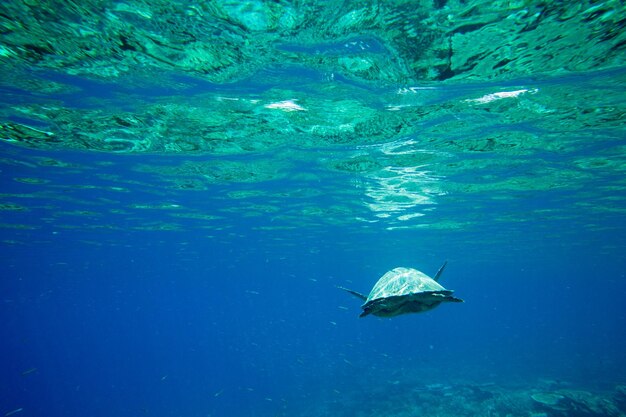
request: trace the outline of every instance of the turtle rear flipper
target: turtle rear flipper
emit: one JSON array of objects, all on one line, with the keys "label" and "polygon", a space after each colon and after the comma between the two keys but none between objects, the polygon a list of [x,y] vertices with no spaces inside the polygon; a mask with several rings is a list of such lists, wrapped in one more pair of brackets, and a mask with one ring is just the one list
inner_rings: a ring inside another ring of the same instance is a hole
[{"label": "turtle rear flipper", "polygon": [[359,318],[362,318],[370,314],[371,314],[371,310],[364,310],[359,316]]},{"label": "turtle rear flipper", "polygon": [[437,298],[441,301],[456,302],[463,302],[465,301],[461,299],[453,296],[453,291],[449,290],[442,290],[438,291],[424,291],[421,296],[432,296]]},{"label": "turtle rear flipper", "polygon": [[353,295],[362,300],[365,301],[367,300],[367,296],[364,295],[358,292],[348,289],[344,287],[338,286],[337,288],[341,289],[348,292]]}]

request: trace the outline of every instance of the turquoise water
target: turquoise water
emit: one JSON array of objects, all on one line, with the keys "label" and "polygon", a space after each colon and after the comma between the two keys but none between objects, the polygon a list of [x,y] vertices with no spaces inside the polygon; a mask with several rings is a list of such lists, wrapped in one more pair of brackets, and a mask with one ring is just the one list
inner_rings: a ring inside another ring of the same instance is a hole
[{"label": "turquoise water", "polygon": [[[19,416],[58,415],[119,416],[619,416],[626,414],[625,257],[626,236],[624,11],[619,2],[542,3],[538,2],[196,2],[25,2],[0,5],[0,173],[0,311],[0,414]],[[359,317],[361,301],[338,289],[344,286],[366,294],[383,274],[398,266],[413,267],[430,276],[447,260],[440,283],[466,302],[443,304],[432,311],[389,318]]]}]

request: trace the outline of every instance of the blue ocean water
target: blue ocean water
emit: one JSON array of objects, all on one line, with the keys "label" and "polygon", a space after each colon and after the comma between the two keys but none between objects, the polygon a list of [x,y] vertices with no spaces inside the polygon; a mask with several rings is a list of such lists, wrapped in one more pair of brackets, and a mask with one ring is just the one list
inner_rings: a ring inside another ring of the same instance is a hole
[{"label": "blue ocean water", "polygon": [[[137,67],[113,78],[29,62],[26,67],[7,67],[12,78],[0,82],[0,416],[276,417],[283,416],[617,416],[626,414],[626,293],[625,74],[623,65],[515,76],[456,79],[452,82],[371,80],[363,65],[381,60],[392,68],[398,61],[388,39],[357,28],[351,34],[307,43],[297,36],[271,44],[291,61],[270,60],[225,82],[169,65],[158,70],[144,63],[157,52],[148,49],[132,57]],[[359,317],[361,301],[337,287],[347,287],[366,294],[384,273],[398,266],[413,267],[431,276],[447,260],[441,283],[466,302],[443,304],[432,311],[389,318]],[[237,30],[261,23],[223,19]],[[334,64],[333,70],[313,66],[316,59]],[[13,56],[0,43],[0,59]],[[121,2],[115,12],[131,14]],[[127,66],[128,54],[114,57]],[[129,21],[148,15],[135,12]]]},{"label": "blue ocean water", "polygon": [[[22,415],[92,415],[215,416],[334,415],[324,409],[344,397],[356,398],[352,412],[358,413],[371,392],[407,380],[415,384],[446,384],[461,380],[474,383],[531,384],[542,378],[566,381],[595,389],[624,383],[626,360],[623,235],[612,233],[614,224],[597,221],[602,232],[575,231],[576,240],[560,238],[562,222],[536,221],[519,228],[514,222],[483,230],[389,231],[374,224],[365,238],[348,225],[312,227],[308,230],[254,230],[255,225],[272,219],[222,219],[233,226],[209,239],[203,231],[123,231],[134,220],[113,214],[91,218],[88,214],[69,223],[77,228],[58,229],[55,219],[43,219],[41,229],[3,232],[5,238],[18,234],[20,243],[2,249],[2,408],[7,411],[23,408]],[[365,293],[385,271],[399,265],[413,266],[432,275],[445,259],[449,263],[441,281],[467,302],[442,306],[431,312],[388,319],[358,318],[360,301],[335,288],[346,284]],[[65,163],[94,166],[111,159],[125,179],[143,181],[141,175],[124,170],[132,165],[162,158],[29,151],[2,145],[5,154],[64,158]],[[59,172],[59,167],[44,167],[38,175],[54,184],[99,184],[95,179]],[[53,201],[57,211],[70,210],[79,198],[106,199],[110,192],[67,188],[67,200]],[[139,186],[104,205],[129,205],[151,199]],[[168,199],[177,204],[203,206],[202,193],[191,198],[181,193]],[[3,175],[3,192],[21,192],[25,186]],[[467,207],[450,203],[445,216],[466,217]],[[122,230],[84,229],[86,224],[118,224]],[[144,213],[146,222],[163,222],[163,210]],[[26,176],[32,167],[12,166],[10,177]],[[508,207],[494,205],[481,214],[489,218]],[[47,210],[41,195],[37,206],[23,216]],[[518,202],[523,206],[542,205],[531,196]],[[214,205],[232,203],[210,201],[213,212],[221,208]],[[491,245],[506,235],[509,242]]]}]

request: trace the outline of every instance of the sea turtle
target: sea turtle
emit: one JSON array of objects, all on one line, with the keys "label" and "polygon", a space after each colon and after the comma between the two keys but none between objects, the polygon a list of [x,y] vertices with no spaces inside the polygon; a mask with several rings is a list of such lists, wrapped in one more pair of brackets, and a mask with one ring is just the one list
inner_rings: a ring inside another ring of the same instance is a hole
[{"label": "sea turtle", "polygon": [[433,279],[419,271],[411,268],[399,267],[385,273],[377,282],[367,297],[361,293],[342,287],[338,287],[365,301],[361,307],[363,311],[359,317],[364,317],[370,314],[382,317],[392,317],[403,314],[423,312],[434,308],[443,302],[462,302],[464,301],[451,295],[453,291],[447,290],[437,282],[441,275],[447,263],[445,261]]}]

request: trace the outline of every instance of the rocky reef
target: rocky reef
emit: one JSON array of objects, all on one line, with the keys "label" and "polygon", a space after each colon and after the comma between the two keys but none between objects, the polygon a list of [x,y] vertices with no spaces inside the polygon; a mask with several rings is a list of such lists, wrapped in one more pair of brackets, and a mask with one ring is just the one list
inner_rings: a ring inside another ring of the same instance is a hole
[{"label": "rocky reef", "polygon": [[443,383],[421,384],[395,381],[391,381],[369,390],[366,398],[357,393],[347,393],[331,402],[312,407],[301,415],[308,416],[331,415],[335,417],[348,416],[370,417],[383,415],[393,417],[427,416],[506,417],[621,417],[626,416],[626,409],[623,402],[624,385],[606,389],[585,390],[563,381],[542,380],[528,385],[506,385],[491,383],[474,383],[467,381],[459,381],[452,383]]}]

